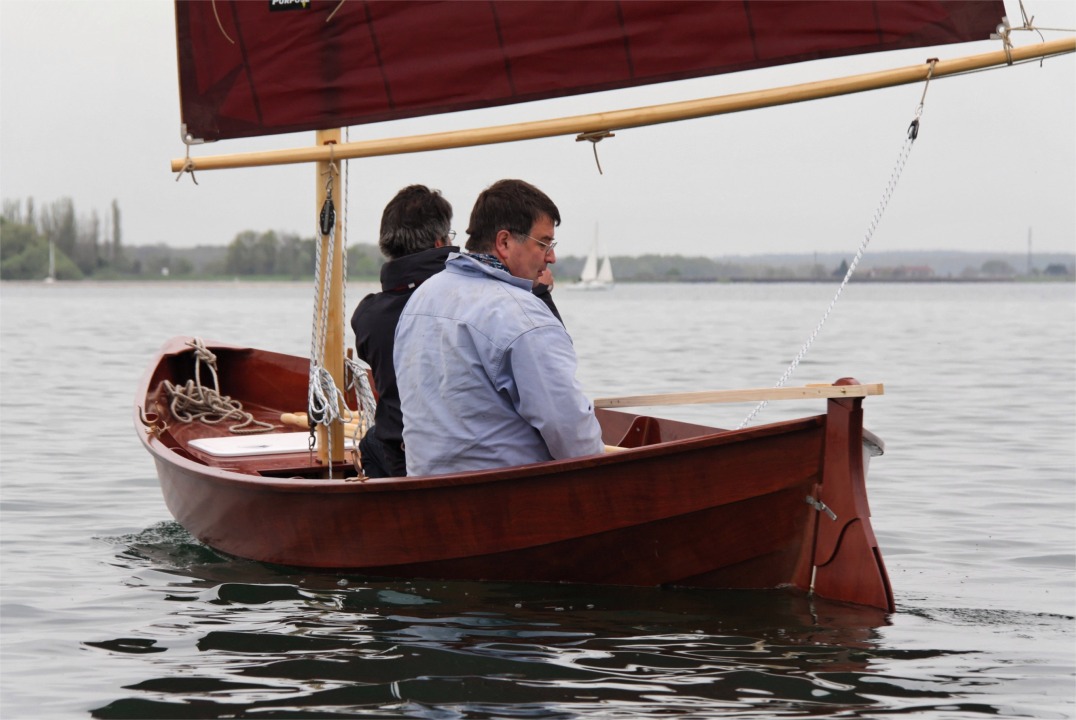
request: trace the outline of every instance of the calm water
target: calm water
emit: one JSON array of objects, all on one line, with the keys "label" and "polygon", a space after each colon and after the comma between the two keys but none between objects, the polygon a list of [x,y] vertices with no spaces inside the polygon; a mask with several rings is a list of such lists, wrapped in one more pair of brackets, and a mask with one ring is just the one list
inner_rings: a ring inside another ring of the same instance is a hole
[{"label": "calm water", "polygon": [[[898,612],[888,617],[781,594],[432,582],[371,582],[360,577],[305,573],[226,558],[197,543],[171,520],[160,496],[153,465],[135,435],[130,409],[138,380],[156,348],[171,335],[189,334],[306,355],[312,300],[306,285],[2,285],[2,397],[2,572],[0,714],[2,718],[161,717],[661,718],[666,717],[1074,717],[1076,652],[1076,296],[1071,285],[850,285],[791,383],[824,382],[846,375],[886,385],[886,395],[865,400],[867,426],[886,440],[888,453],[872,463],[869,483],[875,527],[896,592]],[[579,352],[583,384],[593,396],[766,386],[774,384],[828,306],[834,287],[822,285],[620,286],[608,293],[556,293]],[[735,427],[751,405],[654,409],[659,413]],[[756,422],[820,409],[772,402]],[[370,289],[352,286],[349,306]]]}]

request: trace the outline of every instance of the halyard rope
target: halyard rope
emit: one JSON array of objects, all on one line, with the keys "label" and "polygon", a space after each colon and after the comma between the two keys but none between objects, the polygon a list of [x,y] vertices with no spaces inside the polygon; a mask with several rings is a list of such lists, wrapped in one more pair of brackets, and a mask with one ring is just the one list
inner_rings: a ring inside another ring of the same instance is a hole
[{"label": "halyard rope", "polygon": [[222,34],[229,43],[233,45],[235,44],[234,40],[231,38],[225,30],[218,14],[216,6],[216,0],[212,0],[212,7],[215,18],[217,22],[218,28]]},{"label": "halyard rope", "polygon": [[[313,329],[311,340],[310,373],[308,400],[308,417],[311,422],[329,427],[333,422],[350,422],[356,417],[345,401],[343,392],[337,386],[330,372],[324,367],[326,341],[328,329],[330,289],[323,286],[322,276],[331,282],[335,254],[336,234],[336,212],[332,201],[333,177],[340,172],[332,157],[330,145],[329,177],[326,182],[326,198],[320,214],[317,231],[319,239],[327,237],[325,267],[322,271],[322,242],[315,243],[315,299]],[[356,442],[373,424],[376,401],[369,383],[368,366],[344,356],[343,360],[350,375],[346,390],[353,390],[357,400],[360,420],[352,436]],[[342,252],[342,290],[346,298],[347,276],[346,229],[348,202],[347,190],[349,178],[345,175],[345,215],[342,222],[345,231]],[[333,458],[332,434],[327,432],[328,457]],[[362,472],[356,449],[356,467]],[[329,465],[329,478],[333,477],[331,460]]]},{"label": "halyard rope", "polygon": [[[833,310],[845,287],[851,279],[871,240],[892,197],[918,134],[927,89],[937,60],[932,58],[929,72],[920,102],[915,112],[915,116],[908,128],[903,146],[881,198],[857,251],[828,307],[800,350],[774,386],[776,388],[783,387],[795,371],[824,325]],[[762,400],[740,424],[737,429],[743,429],[768,405],[768,401]]]},{"label": "halyard rope", "polygon": [[359,435],[363,434],[374,424],[374,412],[376,408],[376,402],[369,380],[368,372],[371,367],[363,361],[345,357],[345,361],[350,373],[349,389],[354,391],[358,400],[359,422]]},{"label": "halyard rope", "polygon": [[[362,469],[361,458],[357,443],[373,425],[376,402],[373,390],[370,385],[369,365],[362,361],[345,355],[344,361],[347,369],[345,375],[348,379],[346,390],[354,391],[358,410],[359,423],[355,425],[351,435],[355,445],[352,459],[361,479],[366,477]],[[347,239],[350,195],[349,191],[350,175],[349,161],[345,160],[343,165],[344,187],[344,215],[342,221],[344,240],[342,251],[343,266],[342,270],[344,303],[346,308],[348,273],[348,256]],[[350,127],[345,129],[345,142],[350,142]]]},{"label": "halyard rope", "polygon": [[[314,423],[329,427],[334,422],[341,422],[350,419],[351,415],[329,370],[324,365],[325,343],[328,333],[330,287],[322,284],[322,259],[321,242],[315,242],[315,300],[311,339],[310,374],[308,386],[308,418]],[[319,217],[318,238],[328,237],[324,274],[327,281],[332,279],[336,237],[336,214],[332,199],[333,176],[337,171],[335,163],[330,158],[325,201]],[[332,433],[326,432],[328,465],[330,480],[332,476]]]}]

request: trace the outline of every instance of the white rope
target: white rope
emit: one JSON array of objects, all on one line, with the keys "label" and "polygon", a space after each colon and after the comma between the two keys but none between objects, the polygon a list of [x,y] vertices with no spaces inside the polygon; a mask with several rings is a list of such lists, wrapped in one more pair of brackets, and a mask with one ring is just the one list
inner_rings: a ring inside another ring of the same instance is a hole
[{"label": "white rope", "polygon": [[[918,133],[919,121],[923,105],[921,101],[898,158],[881,198],[855,256],[834,296],[822,317],[796,356],[777,382],[774,387],[778,388],[783,387],[795,371],[824,325],[863,256],[876,230],[894,192]],[[764,400],[758,404],[736,429],[745,428],[769,403]],[[924,87],[924,99],[926,90]]]},{"label": "white rope", "polygon": [[[345,159],[343,165],[344,188],[343,192],[344,208],[342,223],[343,236],[342,259],[343,264],[342,271],[343,284],[342,288],[343,306],[348,308],[347,301],[348,265],[348,248],[347,241],[349,229],[349,196],[350,169],[349,160]],[[344,131],[345,133],[345,143],[350,143],[350,127],[346,127]]]},{"label": "white rope", "polygon": [[[1012,33],[1021,31],[1034,32],[1039,35],[1040,41],[1044,41],[1043,31],[1072,33],[1076,31],[1072,28],[1041,27],[1034,25],[1034,16],[1029,17],[1024,7],[1023,0],[1019,0],[1019,7],[1023,24],[1019,27],[1012,27],[1007,16],[1003,17],[995,32],[990,35],[991,39],[1002,41],[1002,45],[1007,57],[1009,65],[1013,65],[1011,51],[1013,47],[1012,38]],[[1038,58],[1040,65],[1046,58]]]},{"label": "white rope", "polygon": [[[323,283],[321,239],[325,238],[327,229],[328,242],[326,250],[329,256],[325,260],[324,279],[332,280],[336,238],[335,209],[332,202],[333,175],[337,167],[330,161],[329,166],[329,176],[326,182],[326,199],[319,218],[315,248],[315,298],[311,340],[310,373],[308,385],[308,417],[312,423],[329,427],[335,422],[346,422],[353,417],[344,400],[331,374],[325,366],[325,347],[329,329],[328,324],[331,289]],[[332,433],[326,432],[329,477],[332,478],[332,462],[333,452]]]},{"label": "white rope", "polygon": [[[173,417],[183,423],[200,422],[213,425],[229,420],[237,421],[228,430],[237,434],[264,432],[273,429],[275,425],[255,420],[253,414],[244,410],[240,402],[220,393],[215,356],[199,337],[185,343],[194,350],[194,378],[180,387],[166,380],[163,387],[169,398],[169,405]],[[201,378],[201,366],[204,362],[212,376],[212,388],[204,387]]]},{"label": "white rope", "polygon": [[[314,423],[328,427],[335,422],[351,423],[356,426],[352,436],[356,442],[373,424],[376,401],[368,379],[368,366],[344,356],[343,360],[350,374],[346,390],[354,390],[361,422],[353,423],[355,416],[325,365],[326,340],[329,332],[328,323],[331,289],[323,285],[323,277],[330,282],[334,272],[336,237],[336,213],[332,201],[334,175],[340,172],[330,156],[329,175],[326,181],[326,199],[317,224],[315,251],[315,289],[314,318],[312,325],[308,398],[308,418]],[[344,215],[341,222],[343,230],[343,245],[341,253],[342,301],[346,304],[347,274],[347,226],[349,202],[349,176],[345,162],[344,183]],[[327,432],[328,456],[333,457],[332,434]],[[327,255],[323,271],[322,242],[325,237]],[[355,452],[356,466],[361,475],[361,465]],[[329,462],[329,476],[332,477],[332,463]]]},{"label": "white rope", "polygon": [[354,391],[357,399],[360,431],[364,434],[374,423],[374,415],[376,408],[376,401],[369,380],[370,365],[362,361],[346,357],[345,361],[350,373],[350,381],[348,389]]}]

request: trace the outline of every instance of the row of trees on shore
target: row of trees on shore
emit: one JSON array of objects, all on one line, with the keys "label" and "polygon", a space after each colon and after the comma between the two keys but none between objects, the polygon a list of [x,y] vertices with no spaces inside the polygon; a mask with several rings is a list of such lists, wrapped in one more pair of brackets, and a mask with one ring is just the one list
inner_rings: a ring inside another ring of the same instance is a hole
[{"label": "row of trees on shore", "polygon": [[[287,233],[245,231],[237,235],[227,247],[198,248],[181,250],[160,246],[123,246],[120,204],[114,200],[108,212],[77,213],[73,199],[67,197],[39,207],[31,197],[25,201],[4,199],[0,219],[0,278],[7,280],[42,280],[51,274],[56,280],[157,278],[162,276],[205,277],[267,276],[302,279],[311,277],[315,261],[315,239]],[[373,245],[353,245],[348,252],[348,276],[355,278],[377,278],[384,259]]]},{"label": "row of trees on shore", "polygon": [[4,199],[0,219],[0,276],[4,279],[27,279],[42,278],[50,272],[50,254],[53,259],[51,270],[57,279],[80,279],[88,276],[122,274],[131,271],[123,251],[121,215],[118,201],[113,200],[109,209],[102,214],[95,209],[87,214],[77,215],[73,199],[66,197],[38,207],[31,197],[25,201]]},{"label": "row of trees on shore", "polygon": [[[225,247],[171,248],[163,245],[123,246],[119,203],[114,200],[106,213],[77,214],[72,199],[65,198],[38,208],[31,198],[24,202],[4,200],[0,225],[0,278],[7,280],[41,280],[49,274],[50,253],[54,259],[55,280],[178,278],[197,279],[265,277],[299,280],[312,278],[316,254],[315,238],[290,233],[242,231]],[[613,257],[617,281],[656,282],[790,281],[824,281],[843,277],[848,267],[846,260],[823,264],[817,256],[810,262],[791,255],[779,262],[742,259],[717,259],[698,256],[648,255],[637,257]],[[972,266],[937,274],[928,264],[908,264],[862,267],[855,276],[861,280],[899,281],[948,280],[1073,279],[1072,261],[1050,262],[1044,269],[1020,273],[1006,260],[982,257]],[[349,279],[377,280],[384,260],[376,244],[352,244],[346,253]],[[569,282],[580,275],[584,258],[560,256],[554,271],[559,280]]]}]

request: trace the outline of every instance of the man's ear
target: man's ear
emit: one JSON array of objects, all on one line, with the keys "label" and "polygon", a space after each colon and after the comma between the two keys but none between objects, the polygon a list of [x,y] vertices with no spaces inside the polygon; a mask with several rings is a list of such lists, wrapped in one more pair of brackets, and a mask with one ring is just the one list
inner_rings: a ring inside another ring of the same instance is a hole
[{"label": "man's ear", "polygon": [[494,255],[503,261],[508,254],[508,245],[511,241],[511,234],[507,229],[503,229],[497,232],[494,242]]}]

